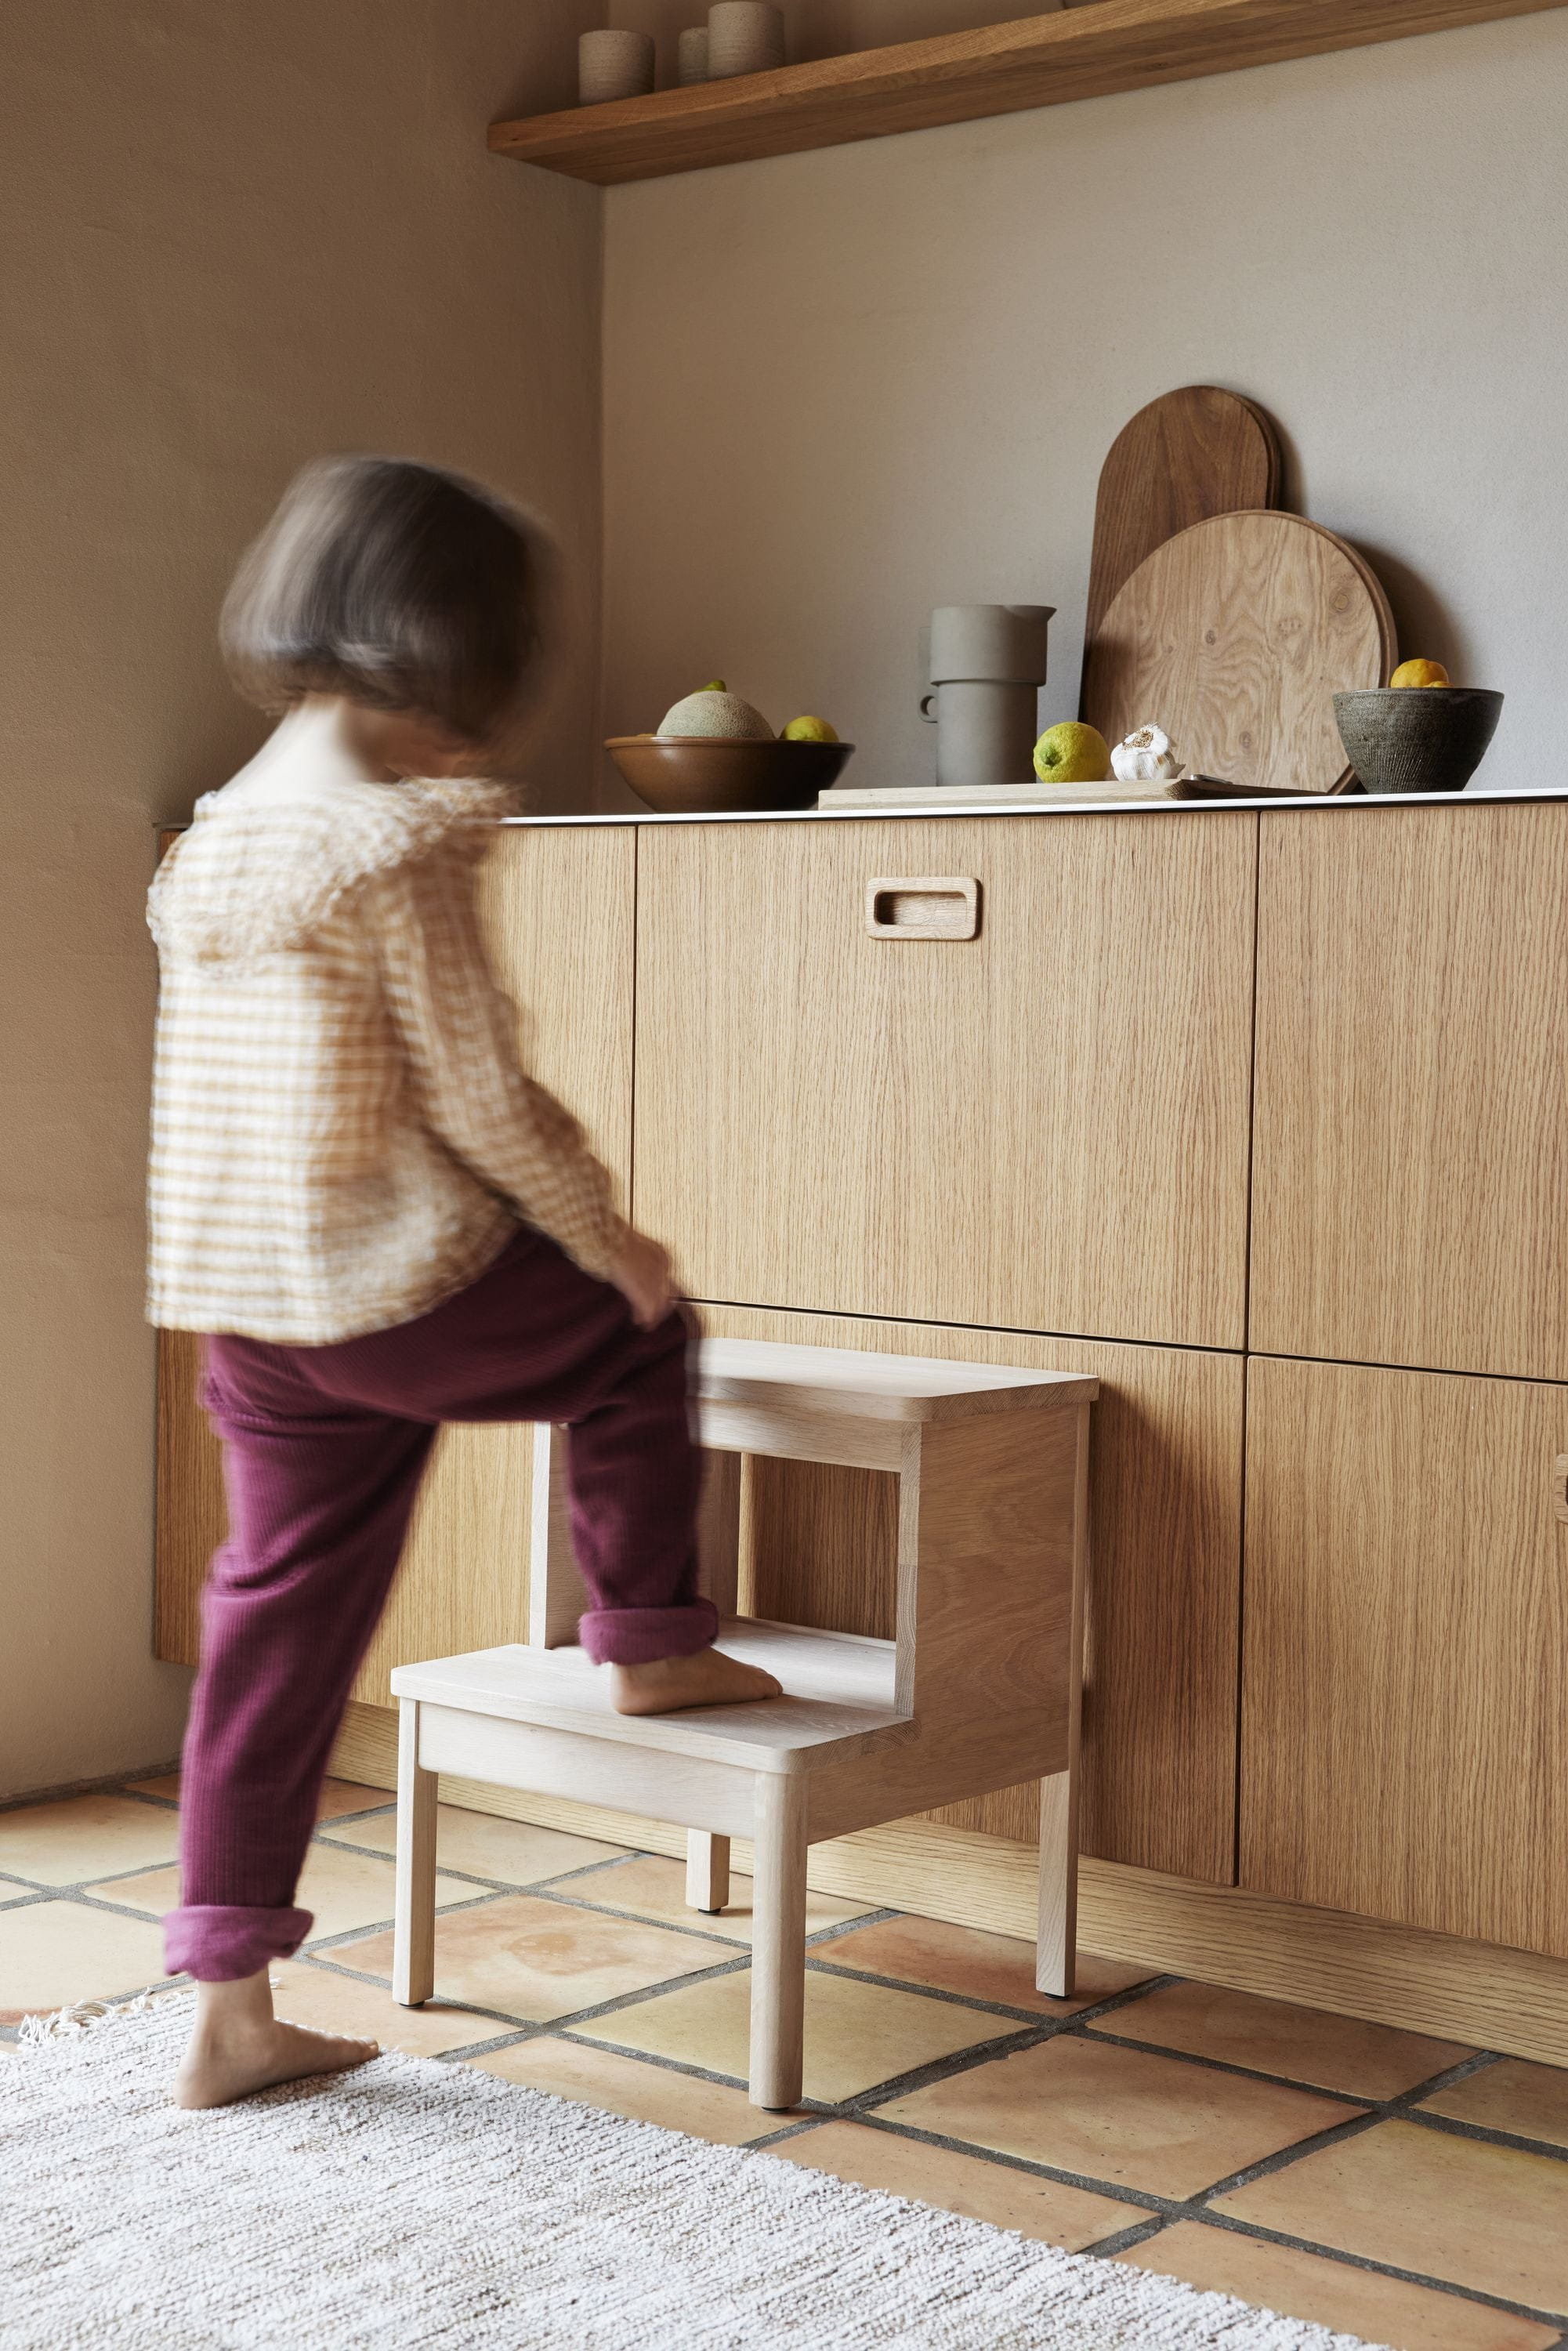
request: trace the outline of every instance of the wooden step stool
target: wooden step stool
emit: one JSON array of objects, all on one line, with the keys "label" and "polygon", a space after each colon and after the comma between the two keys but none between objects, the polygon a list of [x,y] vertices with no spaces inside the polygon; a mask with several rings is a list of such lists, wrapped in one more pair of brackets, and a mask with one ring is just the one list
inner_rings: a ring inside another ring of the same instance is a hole
[{"label": "wooden step stool", "polygon": [[[762,2108],[789,2108],[801,2094],[807,1845],[1042,1776],[1039,1984],[1050,1993],[1071,1992],[1075,1935],[1078,1748],[1089,1417],[1097,1381],[1069,1374],[762,1343],[705,1341],[693,1374],[700,1438],[708,1454],[702,1548],[705,1583],[723,1619],[719,1646],[775,1674],[786,1694],[777,1700],[634,1719],[612,1711],[602,1675],[574,1643],[585,1601],[566,1531],[562,1430],[541,1427],[536,1438],[529,1643],[396,1668],[391,1681],[401,1708],[393,1996],[415,2007],[433,1993],[436,1774],[444,1772],[686,1825],[689,1901],[711,1913],[727,1900],[730,1838],[755,1841],[749,2095]],[[892,1642],[735,1616],[740,1455],[750,1453],[894,1472],[899,1482],[896,1634]]]}]

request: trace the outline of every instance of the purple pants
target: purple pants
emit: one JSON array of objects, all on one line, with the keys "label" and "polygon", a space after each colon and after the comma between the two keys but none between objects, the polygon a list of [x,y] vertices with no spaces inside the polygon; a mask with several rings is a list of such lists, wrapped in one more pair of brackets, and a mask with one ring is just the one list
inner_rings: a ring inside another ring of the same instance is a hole
[{"label": "purple pants", "polygon": [[204,1596],[202,1653],[183,1759],[182,1903],[165,1920],[167,1967],[208,1981],[244,1978],[298,1949],[312,1921],[293,1901],[332,1743],[395,1572],[423,1474],[442,1422],[566,1422],[572,1526],[577,1560],[594,1604],[580,1622],[582,1645],[595,1660],[630,1663],[700,1651],[716,1634],[716,1612],[697,1592],[695,1526],[699,1469],[686,1408],[687,1322],[674,1312],[653,1332],[639,1331],[620,1291],[582,1273],[552,1241],[526,1228],[471,1286],[415,1321],[361,1338],[315,1347],[280,1346],[233,1335],[209,1339],[204,1403],[224,1442],[231,1538],[216,1555]]}]

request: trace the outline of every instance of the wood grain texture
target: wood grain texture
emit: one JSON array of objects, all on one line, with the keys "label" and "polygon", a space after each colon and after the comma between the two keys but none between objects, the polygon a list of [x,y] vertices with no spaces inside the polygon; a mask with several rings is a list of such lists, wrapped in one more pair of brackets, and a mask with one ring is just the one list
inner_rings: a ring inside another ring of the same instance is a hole
[{"label": "wood grain texture", "polygon": [[1257,1891],[1531,1951],[1568,1952],[1568,1532],[1553,1515],[1552,1466],[1568,1439],[1568,1388],[1259,1357],[1249,1365],[1246,1616],[1242,1755],[1241,1877]]},{"label": "wood grain texture", "polygon": [[[481,876],[481,898],[489,944],[503,980],[519,1005],[519,1037],[528,1067],[573,1108],[600,1155],[626,1186],[631,1157],[634,836],[630,828],[504,830]],[[358,1699],[385,1705],[393,1665],[522,1635],[526,1627],[530,1430],[470,1426],[444,1430],[423,1491],[392,1597],[354,1688]],[[197,1405],[194,1382],[200,1343],[181,1334],[162,1334],[160,1350],[157,1572],[157,1655],[195,1663],[199,1597],[211,1555],[225,1535],[220,1449]]]},{"label": "wood grain texture", "polygon": [[[1083,1850],[1224,1883],[1233,1876],[1243,1365],[1238,1356],[713,1306],[701,1308],[705,1325],[717,1335],[855,1344],[974,1362],[1004,1351],[1013,1362],[1094,1374],[1102,1384],[1092,1416],[1090,1555],[1083,1734]],[[897,1528],[896,1482],[887,1474],[747,1459],[743,1489],[741,1604],[764,1614],[889,1638],[894,1630]],[[1036,1839],[1040,1800],[1032,1782],[965,1803],[938,1814],[959,1827]]]},{"label": "wood grain texture", "polygon": [[1113,598],[1099,625],[1085,664],[1082,705],[1085,717],[1113,745],[1146,723],[1164,727],[1186,767],[1245,789],[1323,793],[1343,789],[1352,773],[1334,723],[1333,693],[1383,684],[1392,673],[1396,642],[1386,596],[1364,559],[1338,537],[1297,516],[1252,512],[1221,515],[1182,531],[1149,555]]},{"label": "wood grain texture", "polygon": [[492,151],[604,185],[847,142],[1209,75],[1540,10],[1561,0],[1096,0],[1096,5],[789,67],[771,72],[491,126]]},{"label": "wood grain texture", "polygon": [[[1233,1348],[1242,1341],[1257,816],[1238,810],[1182,826],[1156,815],[1083,816],[1066,827],[1001,818],[646,830],[640,844],[635,1215],[671,1244],[693,1295],[1025,1330],[1063,1330]],[[862,925],[864,881],[895,867],[966,872],[981,879],[987,918],[977,941],[905,943],[867,938]]]},{"label": "wood grain texture", "polygon": [[1284,810],[1262,817],[1251,1310],[1252,1342],[1260,1351],[1568,1380],[1568,828],[1560,810],[1521,805],[1488,808],[1481,838],[1474,811],[1437,807],[1387,810],[1349,837]]},{"label": "wood grain texture", "polygon": [[1197,384],[1173,391],[1150,402],[1134,416],[1113,442],[1099,478],[1085,623],[1086,658],[1104,612],[1120,589],[1155,549],[1197,521],[1242,509],[1272,508],[1278,505],[1283,468],[1278,432],[1265,412],[1245,398],[1218,387]]},{"label": "wood grain texture", "polygon": [[[1548,2064],[1568,2066],[1568,1962],[1125,1865],[1085,1858],[1080,1865],[1079,1949],[1260,1995],[1437,2035]],[[808,1882],[813,1890],[1027,1939],[1035,1933],[1039,1863],[1034,1844],[920,1820],[865,1830],[809,1848]],[[442,1777],[441,1801],[607,1841],[678,1855],[685,1851],[685,1831],[615,1811]],[[396,1715],[383,1708],[351,1707],[331,1763],[339,1775],[388,1789],[395,1785]],[[751,1844],[739,1837],[732,1843],[732,1866],[743,1874],[752,1866]]]}]

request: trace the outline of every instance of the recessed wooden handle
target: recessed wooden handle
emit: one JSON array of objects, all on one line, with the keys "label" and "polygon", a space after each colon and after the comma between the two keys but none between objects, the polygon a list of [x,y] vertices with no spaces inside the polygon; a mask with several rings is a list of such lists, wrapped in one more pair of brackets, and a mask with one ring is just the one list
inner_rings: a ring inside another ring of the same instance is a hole
[{"label": "recessed wooden handle", "polygon": [[873,878],[866,885],[866,930],[877,937],[952,940],[974,939],[979,933],[979,881],[965,877]]},{"label": "recessed wooden handle", "polygon": [[1553,1497],[1554,1515],[1561,1521],[1568,1522],[1568,1454],[1556,1456],[1553,1470]]}]

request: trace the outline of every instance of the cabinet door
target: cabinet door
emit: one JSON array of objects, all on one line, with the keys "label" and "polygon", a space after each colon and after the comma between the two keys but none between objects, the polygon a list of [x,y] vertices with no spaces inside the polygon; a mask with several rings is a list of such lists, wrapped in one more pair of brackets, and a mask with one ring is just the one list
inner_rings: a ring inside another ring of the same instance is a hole
[{"label": "cabinet door", "polygon": [[1248,1888],[1452,1934],[1568,1957],[1568,1529],[1553,1513],[1553,1460],[1568,1447],[1568,1388],[1346,1365],[1254,1359],[1249,1365],[1240,1878]]},{"label": "cabinet door", "polygon": [[[635,1205],[639,1221],[673,1241],[687,1283],[698,1297],[1219,1346],[1242,1344],[1256,831],[1249,811],[648,828],[640,848]],[[871,879],[939,876],[980,883],[980,930],[975,938],[871,935],[865,905]]]},{"label": "cabinet door", "polygon": [[[482,875],[482,898],[491,949],[505,984],[517,998],[525,1064],[577,1113],[599,1154],[626,1186],[630,1165],[634,838],[631,828],[523,828],[504,831]],[[366,1703],[389,1704],[388,1674],[396,1664],[516,1638],[526,1614],[530,1432],[524,1428],[467,1426],[444,1430],[423,1493],[394,1593],[354,1691]],[[200,1341],[181,1333],[162,1333],[160,1346],[157,1655],[185,1663],[196,1661],[198,1596],[210,1557],[225,1531],[218,1447],[194,1399]]]},{"label": "cabinet door", "polygon": [[1251,1344],[1264,1352],[1568,1380],[1568,807],[1537,804],[1266,813],[1261,820]]},{"label": "cabinet door", "polygon": [[[1082,1835],[1090,1854],[1227,1885],[1233,1878],[1243,1364],[1237,1356],[826,1316],[705,1307],[703,1323],[712,1333],[1096,1374],[1103,1386],[1092,1417],[1091,1541]],[[889,1638],[894,1631],[896,1496],[891,1474],[750,1458],[743,1480],[743,1605],[760,1614]],[[937,1813],[955,1825],[1032,1842],[1039,1831],[1037,1782]]]}]

